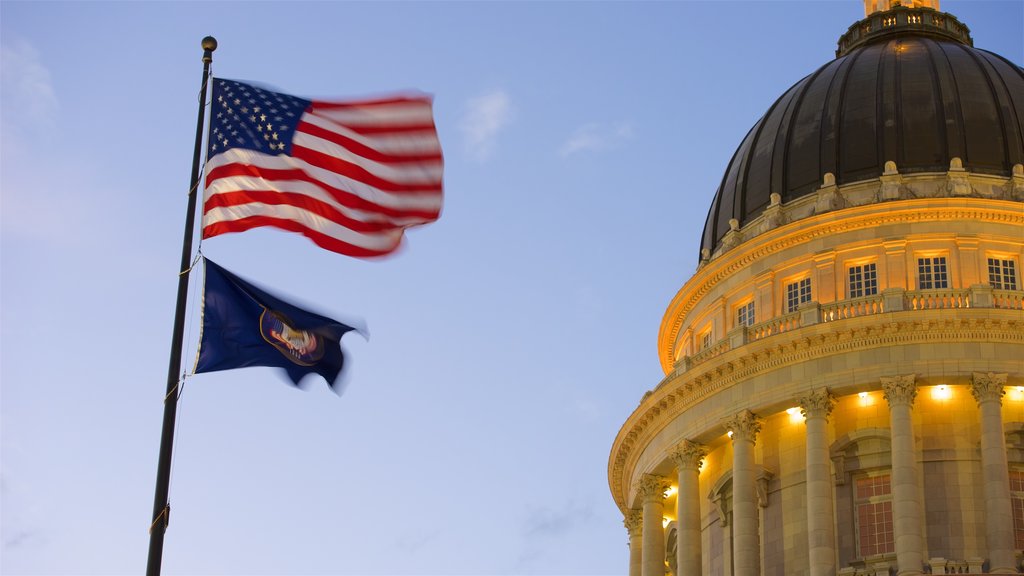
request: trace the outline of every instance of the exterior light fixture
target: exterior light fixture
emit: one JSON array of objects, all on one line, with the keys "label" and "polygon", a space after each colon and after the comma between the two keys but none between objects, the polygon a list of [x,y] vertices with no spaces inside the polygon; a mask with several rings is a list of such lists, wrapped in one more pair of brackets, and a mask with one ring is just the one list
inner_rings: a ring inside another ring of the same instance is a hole
[{"label": "exterior light fixture", "polygon": [[937,400],[946,400],[952,398],[952,389],[947,385],[944,384],[933,387],[932,392],[932,397]]},{"label": "exterior light fixture", "polygon": [[804,419],[803,415],[799,407],[791,407],[786,410],[786,412],[789,416],[791,422],[796,423],[803,421]]}]

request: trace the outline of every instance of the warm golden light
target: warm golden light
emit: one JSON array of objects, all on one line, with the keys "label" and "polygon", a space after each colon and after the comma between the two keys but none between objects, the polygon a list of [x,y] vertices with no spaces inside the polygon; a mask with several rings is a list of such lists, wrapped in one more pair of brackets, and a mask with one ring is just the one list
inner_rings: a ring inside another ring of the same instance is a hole
[{"label": "warm golden light", "polygon": [[727,432],[727,436],[730,438],[734,437],[733,436],[733,432],[734,431],[730,430]]},{"label": "warm golden light", "polygon": [[802,412],[799,407],[792,407],[786,410],[786,412],[789,416],[791,422],[796,423],[802,422],[804,419]]},{"label": "warm golden light", "polygon": [[946,400],[952,397],[952,392],[951,388],[947,385],[943,384],[944,385],[939,385],[932,388],[932,397],[937,400]]},{"label": "warm golden light", "polygon": [[859,404],[862,406],[869,406],[874,404],[874,398],[867,392],[858,392]]},{"label": "warm golden light", "polygon": [[1011,400],[1018,401],[1024,400],[1024,386],[1019,386],[1015,387],[1011,387],[1008,394],[1008,398]]},{"label": "warm golden light", "polygon": [[667,527],[667,526],[671,521],[669,518],[665,517],[664,516],[662,520],[663,528]]},{"label": "warm golden light", "polygon": [[678,487],[674,486],[670,486],[666,492],[666,498],[670,497],[677,493],[678,489]]}]

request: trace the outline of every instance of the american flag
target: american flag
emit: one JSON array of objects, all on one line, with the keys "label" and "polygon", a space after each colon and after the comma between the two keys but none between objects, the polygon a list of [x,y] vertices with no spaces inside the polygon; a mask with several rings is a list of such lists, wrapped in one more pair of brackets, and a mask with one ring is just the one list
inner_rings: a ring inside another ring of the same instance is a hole
[{"label": "american flag", "polygon": [[442,154],[432,115],[432,100],[427,95],[406,95],[365,101],[327,102],[303,99],[232,80],[213,79],[211,120],[205,178],[203,238],[265,226],[300,233],[327,250],[361,258],[389,254],[399,246],[405,229],[438,219],[442,204]]}]

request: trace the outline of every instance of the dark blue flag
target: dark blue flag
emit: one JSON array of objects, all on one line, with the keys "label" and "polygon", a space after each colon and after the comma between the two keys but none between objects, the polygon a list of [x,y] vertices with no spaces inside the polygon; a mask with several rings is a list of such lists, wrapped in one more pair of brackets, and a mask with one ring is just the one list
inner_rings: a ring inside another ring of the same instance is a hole
[{"label": "dark blue flag", "polygon": [[195,371],[200,373],[254,366],[282,367],[295,386],[308,374],[320,374],[333,389],[343,367],[344,359],[340,344],[341,336],[355,328],[332,319],[297,307],[260,289],[205,258],[205,281],[201,344]]}]

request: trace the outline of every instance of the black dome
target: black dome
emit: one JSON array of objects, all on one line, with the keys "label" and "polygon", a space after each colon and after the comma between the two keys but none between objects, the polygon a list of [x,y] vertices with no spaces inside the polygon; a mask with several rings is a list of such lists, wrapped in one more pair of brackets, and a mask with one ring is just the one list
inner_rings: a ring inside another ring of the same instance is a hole
[{"label": "black dome", "polygon": [[818,191],[825,173],[833,173],[838,185],[880,177],[887,161],[894,161],[900,173],[948,171],[951,159],[959,156],[966,170],[1009,177],[1014,164],[1024,163],[1024,70],[999,55],[972,47],[967,29],[952,16],[928,9],[897,8],[856,23],[840,41],[840,56],[803,79],[783,94],[749,132],[729,163],[708,214],[701,247],[713,252],[730,228],[729,219],[737,219],[741,226],[759,215],[769,204],[771,192],[779,193],[784,203]]}]

